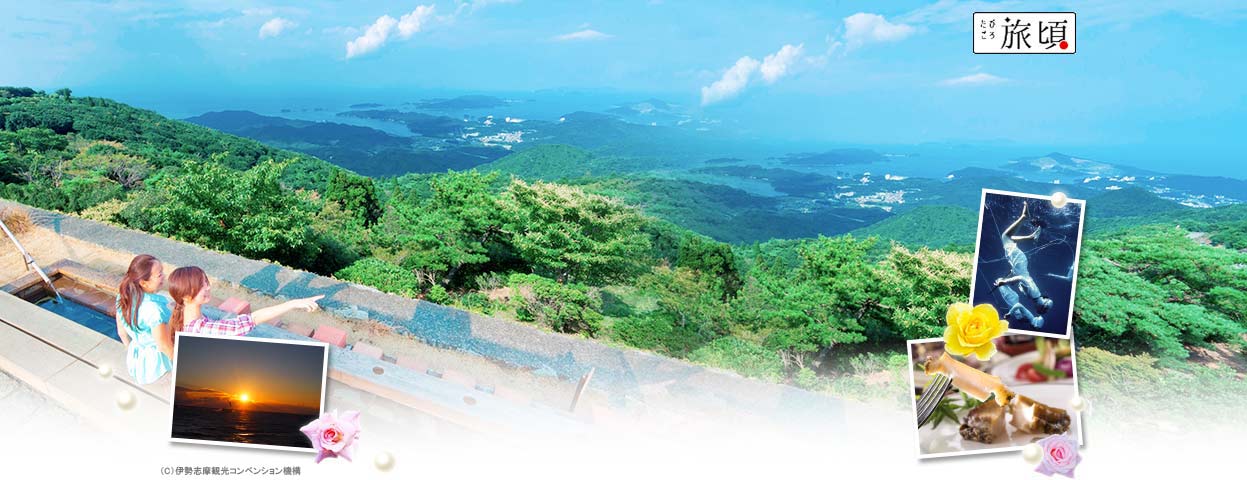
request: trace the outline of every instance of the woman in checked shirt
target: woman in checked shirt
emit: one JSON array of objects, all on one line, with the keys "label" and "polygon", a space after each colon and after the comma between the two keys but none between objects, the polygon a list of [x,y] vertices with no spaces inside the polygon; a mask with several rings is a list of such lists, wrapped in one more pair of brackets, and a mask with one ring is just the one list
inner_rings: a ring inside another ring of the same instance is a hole
[{"label": "woman in checked shirt", "polygon": [[211,299],[210,282],[202,269],[192,266],[175,269],[168,277],[169,291],[174,303],[170,320],[171,332],[181,332],[224,335],[244,335],[251,331],[256,325],[273,320],[295,309],[302,309],[309,312],[319,309],[318,302],[324,295],[292,300],[273,306],[259,309],[249,314],[244,314],[234,318],[210,319],[202,315],[202,306]]}]

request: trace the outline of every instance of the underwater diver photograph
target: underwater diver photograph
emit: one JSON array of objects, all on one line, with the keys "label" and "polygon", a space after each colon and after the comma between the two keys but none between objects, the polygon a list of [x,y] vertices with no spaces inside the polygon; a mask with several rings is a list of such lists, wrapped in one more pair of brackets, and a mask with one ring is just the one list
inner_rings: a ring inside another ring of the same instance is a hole
[{"label": "underwater diver photograph", "polygon": [[1085,204],[1080,200],[1069,199],[1062,193],[1044,196],[984,189],[971,292],[972,304],[991,303],[1009,323],[1009,329],[1038,335],[1069,338],[1074,291]]}]

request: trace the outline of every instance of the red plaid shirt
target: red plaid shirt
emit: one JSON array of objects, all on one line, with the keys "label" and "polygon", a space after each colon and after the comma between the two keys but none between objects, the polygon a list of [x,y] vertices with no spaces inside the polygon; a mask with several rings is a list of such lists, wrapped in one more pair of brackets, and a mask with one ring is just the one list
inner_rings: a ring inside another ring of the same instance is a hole
[{"label": "red plaid shirt", "polygon": [[184,332],[220,335],[231,335],[236,336],[245,335],[253,329],[255,325],[250,315],[244,314],[234,318],[227,318],[215,320],[202,317],[185,325],[183,329]]}]

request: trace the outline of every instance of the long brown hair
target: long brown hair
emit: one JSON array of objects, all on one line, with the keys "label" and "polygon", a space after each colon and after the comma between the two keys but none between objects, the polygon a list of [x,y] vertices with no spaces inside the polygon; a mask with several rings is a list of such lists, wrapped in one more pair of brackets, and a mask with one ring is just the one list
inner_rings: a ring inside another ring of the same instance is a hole
[{"label": "long brown hair", "polygon": [[169,292],[175,303],[173,307],[170,321],[171,331],[175,333],[182,330],[184,319],[185,297],[196,297],[209,283],[208,278],[204,271],[198,267],[192,266],[176,268],[168,277]]},{"label": "long brown hair", "polygon": [[139,283],[148,279],[151,275],[153,267],[160,262],[153,255],[141,254],[134,257],[120,283],[118,291],[118,308],[126,325],[132,330],[136,330],[135,326],[138,308],[145,292]]}]

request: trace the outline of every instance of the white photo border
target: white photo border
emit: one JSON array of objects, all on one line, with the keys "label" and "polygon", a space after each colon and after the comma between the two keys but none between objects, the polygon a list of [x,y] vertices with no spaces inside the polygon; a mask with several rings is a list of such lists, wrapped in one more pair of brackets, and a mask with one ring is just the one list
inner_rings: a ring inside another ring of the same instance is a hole
[{"label": "white photo border", "polygon": [[175,360],[172,371],[169,416],[169,442],[262,449],[315,453],[316,449],[312,447],[296,447],[207,440],[178,438],[173,435],[173,418],[176,405],[177,373],[178,351],[181,337],[186,336],[204,338],[223,341],[246,341],[266,343],[291,344],[318,347],[323,350],[320,398],[318,414],[323,414],[325,410],[325,399],[328,381],[327,373],[329,360],[329,345],[323,342],[296,340],[261,338],[244,336],[228,336],[180,332],[176,332],[174,351]]},{"label": "white photo border", "polygon": [[[1074,258],[1067,315],[1067,323],[1064,335],[1011,328],[1007,329],[1005,333],[1016,334],[1021,334],[1060,339],[1072,339],[1073,329],[1073,315],[1077,286],[1078,272],[1085,225],[1086,201],[1079,199],[1067,198],[1067,203],[1076,203],[1080,205],[1078,235],[1075,247]],[[982,238],[983,216],[985,212],[984,204],[987,194],[994,194],[1051,201],[1054,195],[1043,195],[992,189],[982,189],[979,210],[979,220],[976,232],[976,240],[970,280],[970,286],[969,303],[973,304],[978,272],[979,258]]]},{"label": "white photo border", "polygon": [[[1025,445],[964,451],[937,453],[923,453],[920,432],[920,427],[916,427],[917,419],[917,396],[911,402],[911,419],[914,423],[914,443],[919,461],[938,458],[1021,451]],[[916,392],[916,383],[914,367],[913,345],[917,344],[939,342],[944,343],[944,337],[932,337],[930,338],[908,340],[906,344],[907,356],[909,360],[908,366],[909,380],[911,387],[909,392]],[[1075,398],[1080,398],[1079,379],[1077,372],[1077,356],[1074,340],[1069,338],[1071,351],[1070,357],[1074,391]],[[1078,435],[1077,441],[1080,448],[1085,444],[1085,432],[1080,411],[1072,411],[1068,405],[1064,407],[1071,414],[1072,422],[1076,427]],[[1037,336],[1028,332],[1021,335]]]}]

